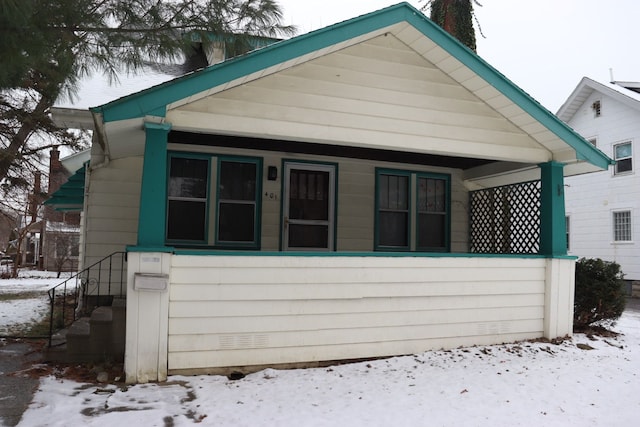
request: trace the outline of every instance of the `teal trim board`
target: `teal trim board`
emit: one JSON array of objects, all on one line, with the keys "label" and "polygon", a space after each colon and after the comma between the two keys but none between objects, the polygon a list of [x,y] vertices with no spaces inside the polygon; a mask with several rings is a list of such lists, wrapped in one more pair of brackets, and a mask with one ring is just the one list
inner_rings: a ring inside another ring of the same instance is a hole
[{"label": "teal trim board", "polygon": [[556,162],[547,162],[539,165],[541,172],[541,221],[540,254],[550,256],[562,256],[567,255],[564,191],[563,165]]},{"label": "teal trim board", "polygon": [[398,24],[406,22],[427,38],[436,43],[450,55],[470,69],[538,121],[576,151],[577,158],[585,160],[605,170],[613,162],[545,108],[478,56],[408,3],[401,3],[383,9],[253,51],[247,54],[221,63],[91,109],[95,114],[102,114],[103,122],[108,122],[143,117],[151,114],[165,116],[167,105],[232,81],[300,57]]},{"label": "teal trim board", "polygon": [[168,134],[171,128],[170,124],[145,123],[145,131],[146,135],[143,166],[140,207],[138,225],[138,233],[137,246],[154,247],[162,247],[165,243],[165,230],[167,187],[167,154]]},{"label": "teal trim board", "polygon": [[44,202],[45,205],[52,205],[56,211],[80,211],[83,209],[84,201],[84,192],[87,164],[85,163],[81,168],[76,171],[73,175],[68,178],[67,182],[61,185],[59,189],[52,194],[49,199]]}]

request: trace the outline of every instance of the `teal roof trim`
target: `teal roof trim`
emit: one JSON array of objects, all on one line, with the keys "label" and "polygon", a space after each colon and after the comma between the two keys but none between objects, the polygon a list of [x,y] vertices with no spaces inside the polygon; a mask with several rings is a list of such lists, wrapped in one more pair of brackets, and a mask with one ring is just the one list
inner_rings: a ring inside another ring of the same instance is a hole
[{"label": "teal roof trim", "polygon": [[84,201],[84,191],[86,171],[86,164],[77,171],[56,191],[51,195],[49,199],[44,202],[45,205],[50,205],[59,211],[78,211],[83,209]]},{"label": "teal roof trim", "polygon": [[408,3],[401,3],[392,6],[277,43],[148,89],[91,109],[95,113],[101,113],[105,122],[144,117],[150,115],[165,116],[167,105],[211,88],[344,41],[402,22],[407,22],[485,80],[574,149],[578,159],[585,160],[603,169],[614,162],[596,148],[481,58]]}]

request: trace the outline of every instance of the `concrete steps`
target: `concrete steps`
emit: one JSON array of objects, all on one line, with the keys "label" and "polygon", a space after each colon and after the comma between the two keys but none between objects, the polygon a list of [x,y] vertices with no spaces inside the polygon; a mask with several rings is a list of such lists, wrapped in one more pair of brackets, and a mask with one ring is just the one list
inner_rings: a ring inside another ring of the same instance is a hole
[{"label": "concrete steps", "polygon": [[89,317],[83,317],[76,320],[65,332],[61,331],[54,341],[61,342],[63,335],[66,340],[66,344],[52,346],[48,352],[48,359],[73,363],[94,362],[98,363],[109,362],[124,362],[124,355],[126,320],[126,299],[114,299],[112,306],[96,307]]}]

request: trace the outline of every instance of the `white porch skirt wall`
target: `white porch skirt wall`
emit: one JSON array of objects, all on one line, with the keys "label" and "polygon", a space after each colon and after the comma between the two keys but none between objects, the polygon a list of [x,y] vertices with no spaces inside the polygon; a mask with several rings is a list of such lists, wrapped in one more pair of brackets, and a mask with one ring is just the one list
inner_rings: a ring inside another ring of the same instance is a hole
[{"label": "white porch skirt wall", "polygon": [[[472,345],[485,345],[535,338],[571,335],[575,261],[571,259],[445,256],[441,257],[327,256],[208,256],[137,253],[129,253],[126,351],[125,368],[128,382],[164,381],[169,373],[203,373],[250,366],[299,363],[420,353],[427,350]],[[170,273],[170,283],[167,291],[133,290],[133,278],[136,273]]]}]

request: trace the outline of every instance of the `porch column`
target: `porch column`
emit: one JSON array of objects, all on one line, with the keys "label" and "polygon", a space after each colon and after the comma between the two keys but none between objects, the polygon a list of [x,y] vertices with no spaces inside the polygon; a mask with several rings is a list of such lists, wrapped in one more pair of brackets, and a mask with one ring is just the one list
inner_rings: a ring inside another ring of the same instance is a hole
[{"label": "porch column", "polygon": [[540,254],[550,256],[560,256],[567,255],[566,246],[566,230],[563,171],[563,164],[552,161],[539,165],[541,172],[541,210],[540,215],[541,219]]},{"label": "porch column", "polygon": [[171,124],[165,123],[144,123],[146,134],[142,177],[141,196],[139,213],[137,245],[141,247],[164,247],[165,239],[167,166],[167,148],[168,134],[171,128]]}]

